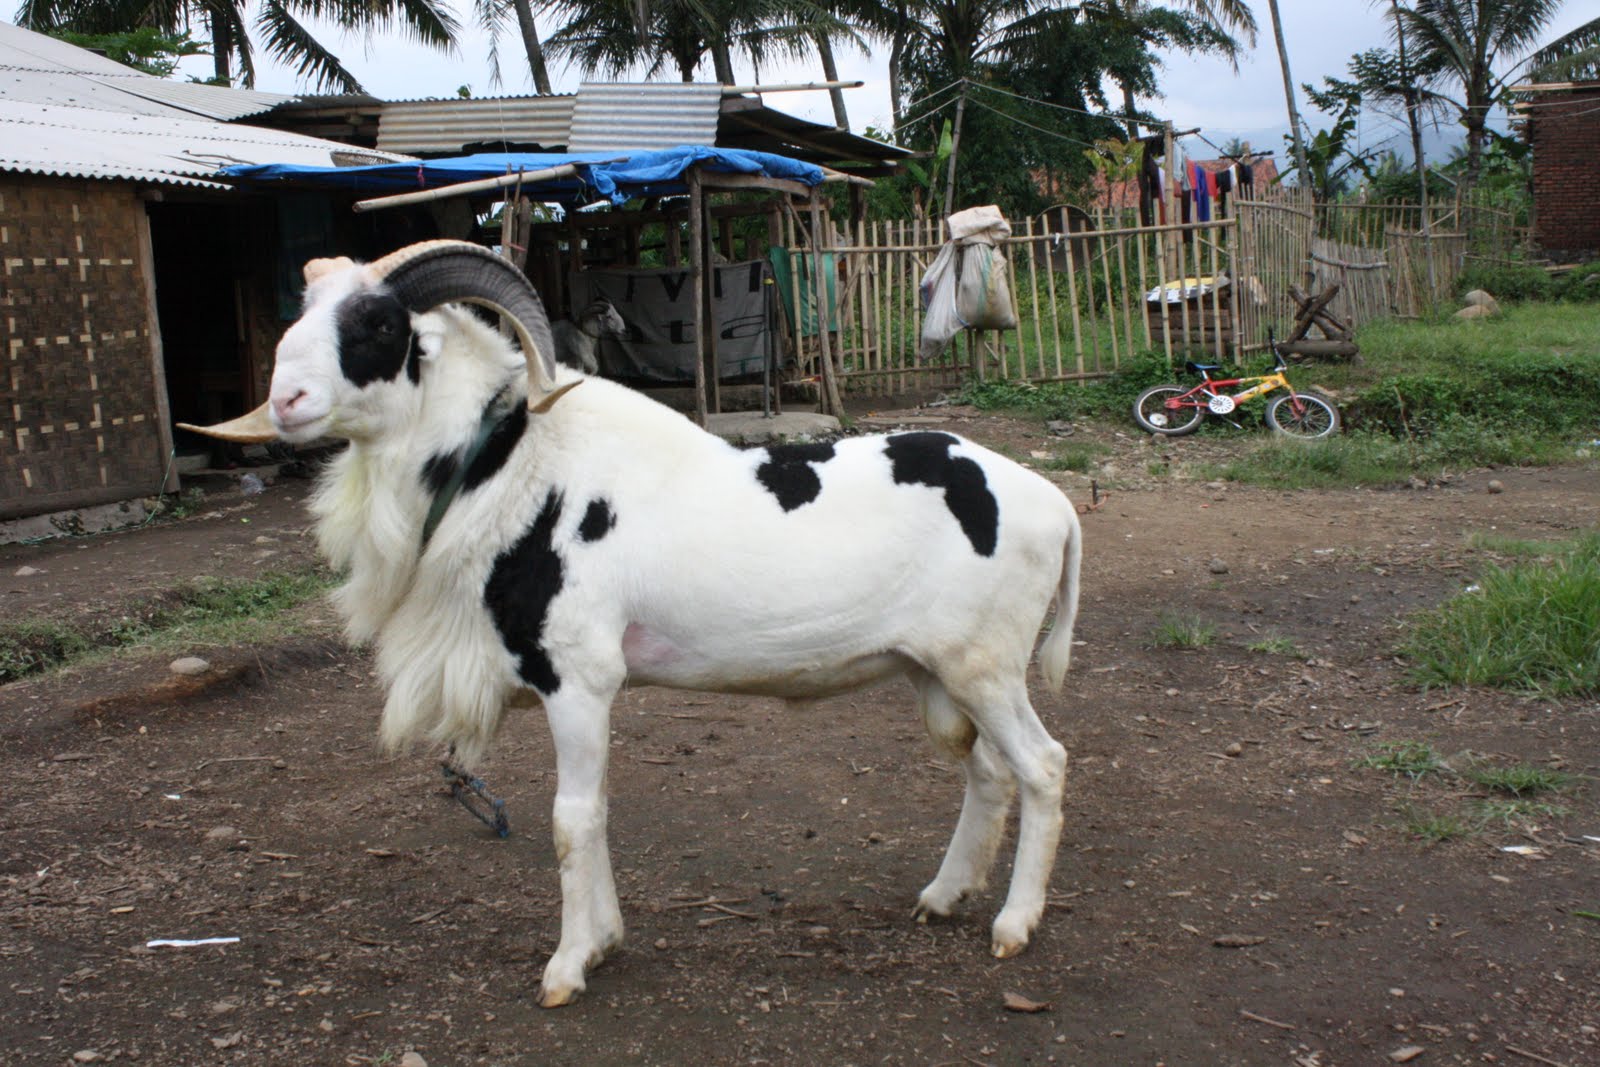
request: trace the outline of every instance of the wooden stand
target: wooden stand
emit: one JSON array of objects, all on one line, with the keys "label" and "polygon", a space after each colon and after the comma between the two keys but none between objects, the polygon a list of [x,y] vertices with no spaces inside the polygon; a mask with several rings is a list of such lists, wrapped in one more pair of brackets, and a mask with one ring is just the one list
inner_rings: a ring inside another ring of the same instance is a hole
[{"label": "wooden stand", "polygon": [[[1290,334],[1274,345],[1277,353],[1287,359],[1348,359],[1352,362],[1359,362],[1359,347],[1353,339],[1353,329],[1326,308],[1340,290],[1340,284],[1334,283],[1314,296],[1293,283],[1287,289],[1298,308]],[[1324,335],[1321,339],[1306,336],[1313,325]]]}]

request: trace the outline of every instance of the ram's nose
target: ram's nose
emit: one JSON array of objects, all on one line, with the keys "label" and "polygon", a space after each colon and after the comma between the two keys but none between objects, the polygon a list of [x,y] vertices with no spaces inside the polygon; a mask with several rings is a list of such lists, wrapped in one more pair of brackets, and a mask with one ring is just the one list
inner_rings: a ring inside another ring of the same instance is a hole
[{"label": "ram's nose", "polygon": [[308,393],[302,389],[296,390],[291,394],[275,395],[271,398],[271,406],[278,425],[287,427],[303,420]]}]

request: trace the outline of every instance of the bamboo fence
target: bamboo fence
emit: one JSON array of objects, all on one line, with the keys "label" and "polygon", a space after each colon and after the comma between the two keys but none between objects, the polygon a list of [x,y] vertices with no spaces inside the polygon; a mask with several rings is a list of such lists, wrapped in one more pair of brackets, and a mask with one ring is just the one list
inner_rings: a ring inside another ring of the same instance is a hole
[{"label": "bamboo fence", "polygon": [[[1143,227],[1125,214],[1060,207],[1009,222],[1013,233],[1001,243],[1019,323],[1015,330],[966,330],[936,356],[924,357],[919,346],[922,317],[918,283],[947,238],[943,220],[862,220],[850,228],[824,221],[820,251],[833,257],[838,327],[828,336],[842,389],[862,396],[953,387],[971,378],[1044,383],[1106,376],[1131,359],[1156,352],[1170,364],[1196,358],[1233,363],[1266,348],[1269,329],[1284,330],[1294,319],[1290,285],[1317,290],[1336,282],[1341,290],[1331,309],[1354,326],[1385,317],[1423,315],[1451,296],[1458,273],[1469,258],[1509,258],[1525,235],[1506,212],[1469,203],[1440,203],[1424,213],[1413,204],[1317,205],[1294,189],[1275,189],[1254,200],[1233,202],[1226,218]],[[790,339],[801,376],[819,376],[819,336],[804,329]],[[809,227],[791,212],[781,235],[788,248],[811,248]],[[811,282],[796,275],[791,300]]]}]

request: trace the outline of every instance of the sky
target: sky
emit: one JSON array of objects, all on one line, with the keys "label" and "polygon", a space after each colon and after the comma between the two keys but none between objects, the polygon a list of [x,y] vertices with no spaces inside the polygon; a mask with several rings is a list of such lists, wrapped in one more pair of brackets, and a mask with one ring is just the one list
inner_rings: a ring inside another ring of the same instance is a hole
[{"label": "sky", "polygon": [[[1164,97],[1139,102],[1155,115],[1173,120],[1179,130],[1197,127],[1216,145],[1237,136],[1258,149],[1282,150],[1287,123],[1282,81],[1266,3],[1253,3],[1262,31],[1255,47],[1241,58],[1237,72],[1223,59],[1167,54],[1159,79]],[[369,41],[331,29],[318,34],[372,94],[386,99],[405,100],[456,96],[458,86],[469,85],[475,97],[531,94],[531,78],[510,74],[499,87],[490,83],[489,36],[469,25],[454,56],[409,43],[393,34]],[[1388,42],[1387,4],[1348,0],[1279,0],[1287,48],[1303,118],[1313,131],[1332,123],[1309,106],[1299,86],[1307,82],[1320,86],[1323,75],[1344,76],[1351,55]],[[841,77],[866,83],[845,93],[853,130],[887,126],[890,114],[884,45],[871,54],[843,52],[838,56]],[[1403,118],[1367,111],[1362,114],[1358,147],[1409,151]],[[834,119],[826,92],[777,93],[766,98],[768,106],[831,125]],[[290,93],[310,90],[287,68],[276,65],[258,48],[258,89]],[[1594,17],[1593,0],[1567,0],[1545,39],[1551,39]],[[817,81],[822,77],[817,67],[791,65],[760,70],[761,84]],[[505,70],[512,71],[522,50],[513,28],[498,44]],[[575,92],[581,80],[576,71],[551,68],[556,92]],[[1430,155],[1459,140],[1458,130],[1448,125],[1428,136]],[[209,75],[209,60],[188,60],[180,74]],[[1216,154],[1205,144],[1193,138],[1184,145],[1190,155],[1203,158]],[[755,82],[756,73],[747,66],[735,70],[739,79]],[[1503,130],[1507,118],[1499,113],[1491,124]]]}]

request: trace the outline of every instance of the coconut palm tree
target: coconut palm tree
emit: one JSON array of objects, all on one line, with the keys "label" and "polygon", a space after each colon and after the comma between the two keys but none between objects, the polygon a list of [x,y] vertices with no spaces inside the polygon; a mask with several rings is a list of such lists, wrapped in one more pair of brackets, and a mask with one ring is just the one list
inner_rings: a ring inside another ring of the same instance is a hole
[{"label": "coconut palm tree", "polygon": [[1561,0],[1417,0],[1412,8],[1399,10],[1399,18],[1411,40],[1417,63],[1436,63],[1445,77],[1460,84],[1461,98],[1450,100],[1467,132],[1466,179],[1474,182],[1480,172],[1490,110],[1515,80],[1526,75],[1564,77],[1593,72],[1600,63],[1600,18],[1594,19],[1541,48],[1534,47],[1563,7]]},{"label": "coconut palm tree", "polygon": [[216,83],[254,87],[256,51],[249,32],[254,29],[268,55],[290,67],[314,89],[357,93],[362,86],[332,51],[318,41],[300,20],[308,15],[329,19],[341,28],[371,35],[396,29],[421,42],[447,51],[454,48],[459,25],[443,0],[399,0],[388,4],[372,0],[260,0],[250,11],[245,0],[24,0],[16,15],[17,24],[39,31],[70,30],[87,33],[113,33],[150,25],[164,33],[179,34],[204,26],[211,40]]},{"label": "coconut palm tree", "polygon": [[575,63],[584,73],[616,76],[642,67],[649,78],[672,66],[684,82],[690,82],[703,61],[709,57],[716,80],[725,85],[735,83],[734,58],[737,53],[758,64],[778,56],[797,57],[810,52],[818,33],[855,40],[854,30],[813,0],[653,0],[641,10],[634,0],[557,0],[552,9],[564,24],[546,43],[550,53]]}]

